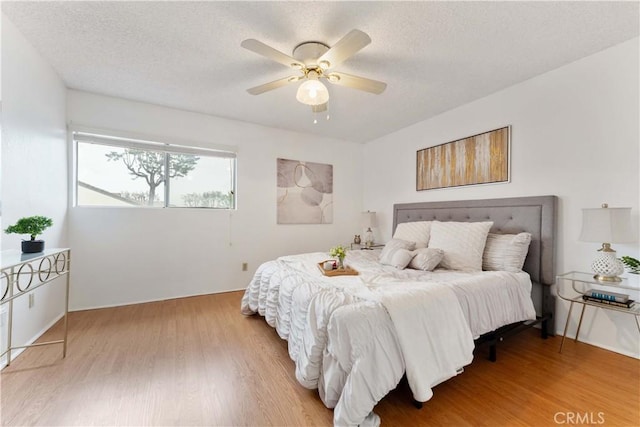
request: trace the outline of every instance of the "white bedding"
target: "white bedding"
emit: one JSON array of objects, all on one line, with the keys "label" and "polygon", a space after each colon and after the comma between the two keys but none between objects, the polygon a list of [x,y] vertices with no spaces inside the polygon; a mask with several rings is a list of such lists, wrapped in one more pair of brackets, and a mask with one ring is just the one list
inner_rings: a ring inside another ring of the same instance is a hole
[{"label": "white bedding", "polygon": [[258,268],[243,297],[241,309],[244,315],[261,314],[288,344],[289,353],[296,366],[296,378],[305,387],[318,390],[323,403],[334,410],[334,425],[378,425],[379,420],[372,410],[379,400],[397,386],[405,371],[416,400],[425,401],[431,397],[431,387],[455,375],[457,369],[471,362],[473,345],[472,338],[514,322],[536,318],[530,295],[531,283],[526,273],[489,272],[469,273],[440,270],[429,272],[409,269],[401,270],[378,263],[379,251],[350,251],[345,262],[359,271],[359,276],[324,277],[316,265],[327,258],[326,252],[283,257],[265,263]]}]

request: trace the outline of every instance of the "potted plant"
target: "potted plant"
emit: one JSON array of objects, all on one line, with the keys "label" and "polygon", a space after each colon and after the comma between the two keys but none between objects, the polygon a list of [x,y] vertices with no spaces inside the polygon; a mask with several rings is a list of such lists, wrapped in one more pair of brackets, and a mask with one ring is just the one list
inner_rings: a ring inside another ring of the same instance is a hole
[{"label": "potted plant", "polygon": [[622,256],[621,260],[624,265],[626,266],[630,273],[635,274],[640,274],[640,262],[639,260],[629,256]]},{"label": "potted plant", "polygon": [[344,259],[346,255],[346,248],[345,248],[341,245],[331,248],[330,253],[329,251],[330,256],[339,258],[338,259],[338,268],[340,269],[344,269]]},{"label": "potted plant", "polygon": [[22,253],[33,253],[42,252],[44,249],[45,240],[36,240],[36,237],[49,227],[53,225],[52,219],[42,216],[23,217],[17,221],[16,224],[10,226],[4,231],[8,234],[26,234],[30,235],[31,239],[22,241]]}]

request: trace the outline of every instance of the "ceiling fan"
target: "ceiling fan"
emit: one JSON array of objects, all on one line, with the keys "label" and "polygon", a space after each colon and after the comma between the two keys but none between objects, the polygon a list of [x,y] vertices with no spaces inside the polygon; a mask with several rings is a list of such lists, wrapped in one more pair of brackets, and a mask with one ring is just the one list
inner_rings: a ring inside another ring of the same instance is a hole
[{"label": "ceiling fan", "polygon": [[300,72],[300,75],[293,75],[254,87],[247,90],[251,95],[257,95],[293,83],[304,80],[298,89],[296,97],[299,102],[311,106],[314,112],[325,111],[329,96],[327,88],[321,83],[320,79],[325,79],[332,84],[350,87],[375,94],[380,94],[386,89],[386,83],[366,78],[333,71],[335,67],[372,42],[371,38],[364,32],[354,29],[331,47],[322,42],[314,41],[307,41],[299,44],[293,49],[292,56],[283,53],[255,39],[246,39],[240,45],[249,50]]}]

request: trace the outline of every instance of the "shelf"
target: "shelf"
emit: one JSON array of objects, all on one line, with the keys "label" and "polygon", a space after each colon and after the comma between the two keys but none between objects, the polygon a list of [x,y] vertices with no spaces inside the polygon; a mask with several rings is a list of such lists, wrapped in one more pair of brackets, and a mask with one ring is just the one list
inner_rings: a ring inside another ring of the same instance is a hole
[{"label": "shelf", "polygon": [[582,295],[570,299],[561,297],[561,298],[571,302],[592,306],[609,310],[618,311],[629,314],[640,315],[640,302],[636,301],[631,307],[627,308],[605,303],[600,303],[592,301],[589,301],[582,299]]},{"label": "shelf", "polygon": [[598,280],[594,278],[594,274],[582,272],[574,271],[557,276],[557,279],[561,279],[607,287],[618,289],[625,289],[640,292],[640,275],[629,274],[628,276],[621,277],[622,281],[620,282],[614,282]]}]

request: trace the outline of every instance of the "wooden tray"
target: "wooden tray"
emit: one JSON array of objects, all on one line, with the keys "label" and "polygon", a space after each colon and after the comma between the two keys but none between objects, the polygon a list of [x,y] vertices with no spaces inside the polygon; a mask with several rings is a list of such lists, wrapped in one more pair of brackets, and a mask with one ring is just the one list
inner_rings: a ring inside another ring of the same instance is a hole
[{"label": "wooden tray", "polygon": [[358,271],[348,266],[343,269],[325,270],[323,266],[325,261],[324,261],[317,264],[318,268],[319,268],[323,275],[330,277],[349,275],[359,275]]}]

